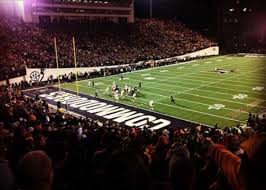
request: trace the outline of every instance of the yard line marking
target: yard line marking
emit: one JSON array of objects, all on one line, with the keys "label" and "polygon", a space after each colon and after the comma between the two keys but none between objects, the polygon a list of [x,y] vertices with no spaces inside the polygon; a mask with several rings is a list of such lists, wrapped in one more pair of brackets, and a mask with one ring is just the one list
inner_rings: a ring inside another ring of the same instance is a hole
[{"label": "yard line marking", "polygon": [[[175,68],[176,66],[181,67],[183,66],[181,65],[188,65],[196,61],[188,61],[186,62],[178,63],[178,62],[174,64],[167,65],[158,67],[150,68],[139,70],[128,72],[123,73],[126,74],[130,74],[128,73],[133,74],[131,73],[135,74],[134,73],[144,72],[156,70],[163,68],[168,68],[170,67]],[[92,79],[83,79],[85,80],[80,80],[79,82],[91,80]],[[246,61],[244,62],[245,61],[241,62],[241,64],[246,63],[250,63],[250,61]],[[97,77],[97,79],[108,77],[110,76],[104,76],[102,77]],[[118,76],[121,74],[119,73],[120,74],[110,75],[111,76]],[[203,62],[205,60],[199,60]],[[213,67],[216,64],[212,64]],[[206,60],[210,59],[209,57],[208,59],[204,59]],[[223,56],[218,56],[221,57],[225,57]],[[231,62],[230,64],[232,64]]]},{"label": "yard line marking", "polygon": [[[195,72],[185,72],[187,73],[179,76],[189,76],[195,74],[197,74],[197,71],[193,71]],[[241,73],[235,76],[236,77],[240,76],[244,74],[246,75],[246,74],[254,72],[257,70],[261,70],[263,68],[258,68],[260,69],[257,69],[254,71],[249,72]],[[231,66],[231,63],[227,63],[229,64],[223,64],[223,66],[227,65]],[[241,62],[243,63],[247,63],[250,61],[244,61],[246,62]],[[157,72],[155,68],[152,72]],[[173,65],[166,65],[170,67]],[[207,68],[209,68],[208,66]],[[230,76],[229,78],[231,78]]]},{"label": "yard line marking", "polygon": [[147,74],[149,73],[145,74],[140,75],[142,76],[150,76],[152,74]]},{"label": "yard line marking", "polygon": [[[203,74],[201,73],[215,74],[209,70],[208,71],[200,69],[201,70],[194,70],[193,68],[193,72],[186,72],[187,76],[195,75],[198,77],[209,79],[214,79],[207,76],[209,75]],[[177,76],[178,76],[179,73],[183,73],[185,71],[180,71],[180,72],[175,70],[175,69],[169,71],[171,71],[171,72],[166,74]],[[244,75],[242,74],[245,73],[246,76],[249,73],[255,72],[253,71],[250,72],[250,70],[251,68],[248,70],[249,72],[235,73],[233,74],[237,77],[238,76]],[[155,70],[152,71],[152,72],[157,74],[164,75],[163,73],[159,73],[159,71]],[[264,74],[261,78],[257,78],[260,79],[261,80],[265,78],[265,76]],[[253,79],[255,78],[256,80],[256,77],[252,76],[249,76]],[[246,78],[241,78],[241,82],[244,79]],[[243,82],[246,83],[250,83],[247,81]],[[204,75],[202,76],[197,76],[198,75]],[[257,70],[262,70],[260,69],[259,69]],[[171,73],[172,71],[174,73]],[[209,69],[211,68],[207,68]],[[212,76],[214,76],[213,74]],[[227,76],[226,74],[225,76]],[[256,74],[257,76],[257,73]]]},{"label": "yard line marking", "polygon": [[[226,79],[220,79],[220,80],[210,83],[209,83],[205,85],[200,85],[199,87],[195,88],[195,89],[199,89],[200,88],[209,86],[217,83]],[[235,76],[231,76],[233,77],[229,77],[225,78],[227,79],[231,78],[230,79],[237,77]],[[194,90],[192,89],[185,91],[188,92],[192,90]],[[238,113],[239,111],[242,112],[242,110],[236,110]],[[250,71],[252,72],[247,72],[250,73],[255,71]],[[247,73],[243,73],[241,75],[245,74]],[[227,108],[222,108],[225,109],[229,109]],[[261,69],[257,69],[255,70],[259,70]]]},{"label": "yard line marking", "polygon": [[[234,84],[220,83],[222,84],[232,86],[246,87],[248,88],[251,86],[242,85]],[[182,78],[185,80],[197,81],[204,82],[208,82],[211,80],[206,81],[208,80],[199,80],[187,78]],[[197,76],[188,76],[186,77],[198,78],[202,78],[214,80],[214,78],[210,78]],[[161,74],[160,74],[159,73],[155,75],[160,75],[164,76],[164,78],[172,78],[177,79],[180,77],[166,77],[165,75]],[[244,82],[238,82],[241,83],[247,83],[255,85],[258,85],[258,83]],[[237,82],[239,81],[235,81],[233,82]]]},{"label": "yard line marking", "polygon": [[[215,84],[224,80],[233,79],[231,78],[239,77],[237,76],[231,76],[233,77],[229,77],[222,79],[219,80],[211,83],[209,83],[205,85],[200,85],[197,89],[204,87],[205,87]],[[245,92],[252,93],[249,91],[241,90],[237,90],[236,91]],[[260,69],[256,69],[256,70],[248,72],[246,73],[251,73],[257,70],[261,70]],[[247,74],[245,73],[241,73],[243,74],[239,74],[242,75]],[[191,89],[186,92],[193,90],[194,89]],[[228,89],[226,88],[221,88],[224,89]],[[232,90],[234,89],[229,89]],[[260,92],[259,94],[261,94]]]},{"label": "yard line marking", "polygon": [[[213,80],[214,78],[199,76],[189,76],[187,77],[200,78]],[[236,81],[233,82],[243,83],[250,84],[254,84],[258,85],[258,83],[252,82]],[[168,78],[174,78],[176,79],[179,75],[168,73],[167,75],[173,75],[177,77],[167,77]],[[247,87],[246,85],[242,85],[232,84],[235,86],[240,86]],[[161,75],[166,77],[166,76],[166,75],[159,73],[156,73],[156,75]],[[199,75],[199,73],[191,73],[191,75]],[[209,81],[199,80],[203,82],[207,82]],[[186,79],[189,80],[194,80],[195,82],[195,79]],[[197,81],[199,81],[198,79]],[[224,84],[226,84],[225,82]],[[228,83],[227,85],[229,85]]]},{"label": "yard line marking", "polygon": [[[248,72],[242,73],[241,73],[238,75],[237,75],[230,77],[225,78],[224,80],[228,80],[233,78],[238,77],[242,75],[245,75],[249,73],[252,73],[258,70],[262,70],[260,69],[256,69],[256,70]],[[192,73],[182,74],[184,75],[179,75],[179,77],[175,77],[175,79],[179,78],[181,76],[189,76],[194,74],[196,72],[190,72]],[[194,80],[192,79],[187,79],[190,80]],[[201,81],[204,82],[208,82],[206,81]],[[253,83],[256,84],[258,83]],[[173,78],[172,76],[171,78]]]},{"label": "yard line marking", "polygon": [[195,66],[199,66],[201,64],[193,64],[190,66],[194,67]]},{"label": "yard line marking", "polygon": [[[151,71],[163,68],[173,67],[174,68],[175,66],[179,66],[181,67],[183,65],[189,64],[194,62],[196,61],[187,61],[185,62],[172,64],[158,67],[144,69],[132,71],[123,73],[124,74],[129,74],[143,72]],[[86,79],[82,80],[79,80],[78,83],[85,81],[89,81],[90,80],[104,78],[114,76],[119,76],[122,74],[120,73],[117,74],[106,76],[99,77]]]},{"label": "yard line marking", "polygon": [[[243,123],[246,121],[243,121],[230,118],[217,115],[203,112],[195,110],[193,110],[188,108],[184,108],[180,106],[177,105],[173,106],[175,105],[166,104],[158,102],[156,102],[156,104],[160,104],[165,106],[177,108],[192,112],[198,113],[211,116],[224,119],[238,122]],[[140,99],[146,102],[149,102],[150,100],[145,99],[137,97],[139,98],[136,99]],[[69,90],[70,89],[64,88],[62,86],[62,90],[63,89]],[[79,86],[87,87],[88,86],[78,85]],[[99,91],[103,91],[105,90],[99,89],[98,89]],[[70,83],[71,85],[75,85],[76,84]],[[83,93],[79,92],[82,94],[89,95],[87,94]],[[123,104],[129,106],[131,105],[125,104]],[[76,91],[70,90],[71,91],[75,92]],[[111,101],[110,100],[110,99],[106,99],[107,100]],[[139,109],[143,109],[141,108],[137,107]],[[106,98],[103,98],[101,99],[105,99]],[[183,119],[181,118],[180,118],[178,119]],[[162,114],[161,112],[160,114]]]},{"label": "yard line marking", "polygon": [[[193,78],[195,76],[208,79],[213,79],[209,77],[214,77],[214,75],[209,76],[211,75],[209,74],[214,74],[214,72],[203,70],[194,70],[194,72],[185,72],[189,75],[187,76],[192,76],[193,74]],[[246,78],[241,78],[241,80],[240,80],[236,79],[235,82],[239,82],[241,81],[241,83],[253,83],[253,84],[255,83],[251,81],[248,79],[263,80],[265,79],[265,75],[264,75],[261,77],[259,77],[251,76],[247,74],[245,77]],[[180,73],[175,70],[170,70],[176,74],[171,74],[170,72],[170,75],[174,75],[176,76]],[[236,73],[234,74],[237,78],[237,76],[241,75],[241,73]],[[159,72],[157,71],[151,71],[157,74],[156,72]],[[203,74],[206,73],[210,75]],[[198,75],[202,75],[203,76],[198,76]],[[261,84],[264,84],[262,81]],[[259,81],[258,83],[260,83]],[[257,76],[257,73],[256,74]]]},{"label": "yard line marking", "polygon": [[[228,95],[232,96],[233,94],[221,92],[214,91],[202,89],[196,89],[196,90],[206,92],[215,93],[219,94]],[[265,101],[264,99],[249,97],[246,99],[261,100]],[[146,81],[148,82],[144,82],[147,84],[156,84],[156,81]],[[169,84],[164,84],[164,86],[175,87],[177,87],[177,85]],[[192,89],[191,87],[179,86],[178,87],[189,89]],[[193,83],[186,83],[178,81],[178,83],[187,84],[191,84],[196,85]],[[131,79],[133,81],[139,81],[137,82],[141,81],[139,80],[132,79],[132,76]],[[250,93],[255,93],[251,91],[250,91]],[[159,80],[162,81],[166,81],[164,80]],[[235,89],[231,89],[229,90],[233,90]],[[193,89],[194,91],[195,89],[195,88]],[[255,94],[257,94],[256,92]]]},{"label": "yard line marking", "polygon": [[[188,93],[188,91],[192,91],[198,89],[196,88],[189,88],[189,90],[181,91],[170,90],[162,88],[154,87],[150,85],[149,86],[145,86],[144,88],[160,90],[170,92],[176,92],[175,96],[176,95],[181,94],[186,94],[198,97],[200,97],[208,99],[217,100],[227,102],[243,105],[248,105],[248,103],[239,102],[225,99],[214,98],[212,97],[206,96],[190,93]],[[255,107],[263,108],[266,108],[265,106],[262,106],[258,105],[256,106]],[[135,85],[135,84],[127,82],[127,84],[134,85]],[[264,100],[260,100],[263,102],[264,102]],[[231,93],[230,96],[232,97]],[[245,98],[248,99],[248,97]],[[254,107],[255,106],[251,106],[252,107]]]},{"label": "yard line marking", "polygon": [[[173,64],[159,67],[146,69],[142,70],[132,71],[134,72],[128,73],[124,73],[127,74],[142,72],[151,71],[155,70],[155,71],[162,68],[172,68],[170,67],[174,68],[178,65],[179,67],[183,65],[192,63],[194,61],[188,61],[188,62]],[[232,94],[220,92],[213,91],[202,89],[197,89],[198,91],[209,92],[220,94],[228,95],[232,95]],[[249,97],[249,99],[254,99],[261,100],[265,101],[262,99],[261,99]],[[78,81],[80,82],[90,80],[92,79],[86,79],[84,80]],[[191,84],[193,83],[188,83],[180,82],[179,83],[187,84]],[[112,77],[119,75],[120,74],[116,74],[116,75],[109,76]],[[99,77],[95,79],[105,78],[106,77]],[[190,89],[190,88],[182,86],[182,88],[185,88]],[[169,86],[175,86],[173,85],[166,85]],[[245,62],[242,62],[241,64],[245,63]],[[247,63],[250,61],[247,62],[246,60],[246,64]],[[234,89],[230,89],[228,90],[232,90]],[[153,83],[153,81],[150,82]],[[132,78],[131,80],[133,80]],[[194,83],[193,85],[195,85]],[[249,93],[251,93],[250,91]],[[256,92],[255,94],[257,94]],[[254,95],[254,92],[253,93]]]},{"label": "yard line marking", "polygon": [[[198,104],[206,106],[209,106],[209,104],[198,102],[184,99],[180,98],[174,98],[177,100],[181,100],[186,102],[195,103],[193,104]],[[221,109],[225,109],[227,110],[239,112],[244,113],[249,113],[247,112],[242,110],[238,110],[225,107]],[[170,97],[163,95],[150,92],[144,92],[147,94],[152,94],[158,96],[163,97],[162,99],[168,98]],[[100,85],[109,86],[109,84],[108,84],[104,83]],[[82,87],[86,87],[88,86],[82,85],[77,85]],[[156,101],[160,101],[161,99],[157,99]],[[186,90],[189,91],[191,90]]]},{"label": "yard line marking", "polygon": [[[186,121],[196,124],[200,123],[197,121],[195,121],[179,117],[173,116],[165,113],[154,111],[156,110],[145,109],[147,108],[141,108],[130,104],[122,103],[124,102],[119,102],[119,104],[124,105],[135,108],[142,110],[143,110],[155,113],[160,114],[173,118],[182,120]],[[76,91],[66,88],[61,87],[63,88],[60,89],[64,89],[69,91],[77,93],[76,92]],[[206,124],[202,122],[199,122],[202,124],[208,127],[213,128],[213,126]],[[97,99],[99,99],[111,101],[113,102],[114,101],[106,98],[101,98],[103,97],[99,98]],[[81,92],[80,93],[80,94],[87,95],[91,96],[91,95]],[[145,104],[140,104],[143,105]],[[69,84],[71,84],[70,82]],[[242,123],[244,123],[243,121]]]},{"label": "yard line marking", "polygon": [[[228,90],[232,90],[236,91],[249,93],[254,94],[264,95],[265,93],[254,92],[252,91],[242,90],[229,88],[221,87],[212,87],[215,88]],[[156,83],[158,81],[171,83],[173,81],[168,80],[170,79],[165,80],[161,80],[157,79],[148,83]],[[195,83],[191,83],[187,82],[177,81],[178,83],[187,84],[196,85]],[[141,81],[142,78],[134,76],[133,78],[140,78],[140,80],[138,80],[132,79],[132,75],[131,77],[131,80],[137,81]],[[166,86],[175,86],[177,85],[163,84]],[[211,85],[214,84],[216,84],[212,82],[207,83]],[[178,79],[177,77],[176,79]],[[213,90],[212,92],[214,92]]]},{"label": "yard line marking", "polygon": [[[249,106],[248,103],[245,103],[233,101],[225,99],[221,99],[205,96],[200,95],[191,93],[187,93],[190,91],[197,90],[197,88],[190,88],[187,90],[181,91],[169,90],[162,88],[152,87],[154,86],[148,85],[150,86],[146,86],[143,88],[147,88],[159,90],[171,92],[178,92],[174,95],[182,94],[186,94],[198,97],[207,98],[205,99],[217,100],[227,102],[238,104],[242,105]],[[262,108],[266,108],[265,106],[262,106],[258,105],[254,107]],[[127,82],[127,84],[134,85],[136,84],[130,83]],[[262,102],[264,102],[264,100],[259,100]],[[107,80],[111,82],[113,81]],[[249,107],[253,107],[255,106],[251,106]],[[232,97],[231,93],[230,96]],[[245,98],[248,99],[248,97]]]}]

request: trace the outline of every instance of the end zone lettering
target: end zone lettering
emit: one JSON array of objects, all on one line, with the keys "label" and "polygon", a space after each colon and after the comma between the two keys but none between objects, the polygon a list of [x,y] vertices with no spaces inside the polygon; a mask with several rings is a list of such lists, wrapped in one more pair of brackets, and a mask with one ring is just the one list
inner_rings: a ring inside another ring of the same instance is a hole
[{"label": "end zone lettering", "polygon": [[150,129],[153,130],[157,130],[171,125],[171,121],[162,118],[158,118],[152,115],[150,115],[128,109],[107,103],[79,96],[69,93],[62,91],[55,91],[48,94],[42,94],[38,96],[52,101],[55,103],[59,101],[63,104],[68,104],[69,107],[75,108],[82,112],[86,112],[95,116],[101,117],[103,119],[107,120],[111,120],[118,123],[122,123],[129,127],[142,127],[147,124],[147,120],[151,124]]}]

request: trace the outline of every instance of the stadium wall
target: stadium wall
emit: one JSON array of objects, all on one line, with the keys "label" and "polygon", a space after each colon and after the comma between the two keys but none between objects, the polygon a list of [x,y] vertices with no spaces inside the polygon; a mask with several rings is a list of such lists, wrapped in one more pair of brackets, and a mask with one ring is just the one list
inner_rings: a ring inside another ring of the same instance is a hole
[{"label": "stadium wall", "polygon": [[[58,70],[55,68],[48,68],[44,70],[43,75],[41,73],[41,68],[27,68],[26,72],[26,76],[25,76],[9,79],[9,84],[15,83],[19,83],[22,81],[29,81],[33,79],[32,77],[35,76],[39,76],[39,79],[43,77],[42,81],[47,81],[50,75],[51,76],[52,75],[54,79],[57,78],[58,75],[62,75],[72,73],[70,72],[74,73],[75,69],[76,68],[59,68]],[[216,47],[212,47],[201,50],[183,55],[169,58],[165,59],[158,60],[155,62],[159,62],[170,61],[176,59],[192,58],[210,56],[219,55],[219,46],[214,46]],[[114,65],[115,66],[94,67],[87,67],[77,68],[77,72],[92,72],[96,70],[99,70],[103,68],[108,68],[117,67],[118,65]],[[0,81],[0,85],[2,85],[6,84],[6,81]],[[121,65],[119,65],[119,66],[123,66]]]},{"label": "stadium wall", "polygon": [[207,48],[205,49],[190,53],[179,56],[177,56],[173,57],[160,60],[156,61],[158,62],[167,61],[171,61],[173,59],[181,59],[188,58],[203,57],[217,55],[219,55],[219,48],[218,46],[214,46],[214,47]]}]

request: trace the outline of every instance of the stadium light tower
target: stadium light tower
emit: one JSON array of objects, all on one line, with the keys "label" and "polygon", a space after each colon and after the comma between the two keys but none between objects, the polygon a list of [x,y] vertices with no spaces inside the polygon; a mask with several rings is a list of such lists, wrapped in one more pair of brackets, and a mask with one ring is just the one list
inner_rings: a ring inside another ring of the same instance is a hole
[{"label": "stadium light tower", "polygon": [[150,8],[150,18],[152,18],[152,10],[153,12],[152,7],[152,0],[150,0],[150,4],[149,2]]}]

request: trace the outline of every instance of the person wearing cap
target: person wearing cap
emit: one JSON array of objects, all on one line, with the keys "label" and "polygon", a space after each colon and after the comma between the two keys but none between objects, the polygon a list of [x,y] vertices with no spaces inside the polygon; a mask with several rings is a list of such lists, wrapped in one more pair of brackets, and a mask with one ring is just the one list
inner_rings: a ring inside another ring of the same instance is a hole
[{"label": "person wearing cap", "polygon": [[228,150],[222,145],[214,144],[212,143],[209,148],[211,158],[216,164],[222,170],[228,181],[231,185],[233,190],[262,190],[266,189],[266,133],[261,133],[255,135],[246,141],[241,144],[241,148],[244,150],[244,154],[241,158],[237,156]]}]

